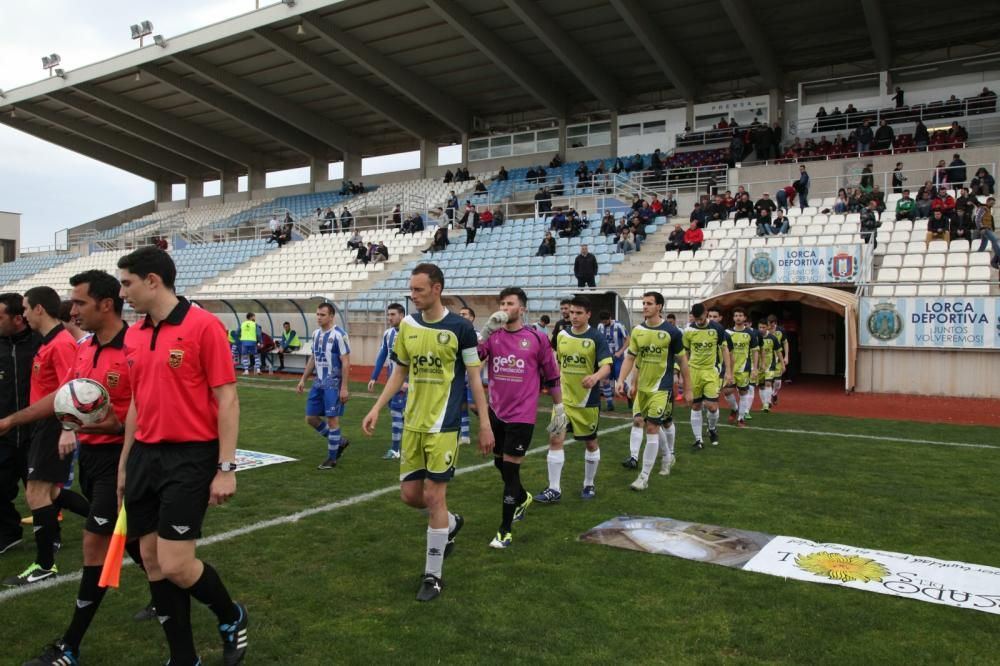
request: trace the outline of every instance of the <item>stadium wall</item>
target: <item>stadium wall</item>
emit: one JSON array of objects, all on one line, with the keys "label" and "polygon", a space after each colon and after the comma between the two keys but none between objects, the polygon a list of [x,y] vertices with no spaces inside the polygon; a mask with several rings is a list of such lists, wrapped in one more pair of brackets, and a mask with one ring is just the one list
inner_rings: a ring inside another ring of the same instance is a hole
[{"label": "stadium wall", "polygon": [[859,348],[858,353],[856,390],[860,392],[890,393],[956,397],[1000,398],[1000,384],[996,379],[1000,374],[1000,353],[968,351],[944,350],[925,351],[920,350],[880,349]]}]

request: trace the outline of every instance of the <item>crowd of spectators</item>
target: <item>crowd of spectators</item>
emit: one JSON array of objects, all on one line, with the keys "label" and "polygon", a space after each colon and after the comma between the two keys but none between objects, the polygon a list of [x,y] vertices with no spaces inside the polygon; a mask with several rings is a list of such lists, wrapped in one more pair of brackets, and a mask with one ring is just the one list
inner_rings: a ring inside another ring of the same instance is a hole
[{"label": "crowd of spectators", "polygon": [[446,170],[442,181],[447,184],[450,183],[458,183],[473,180],[466,167],[458,167],[454,173],[450,169]]},{"label": "crowd of spectators", "polygon": [[341,195],[356,195],[365,193],[366,189],[362,181],[356,184],[347,178],[343,179],[341,188],[338,193]]}]

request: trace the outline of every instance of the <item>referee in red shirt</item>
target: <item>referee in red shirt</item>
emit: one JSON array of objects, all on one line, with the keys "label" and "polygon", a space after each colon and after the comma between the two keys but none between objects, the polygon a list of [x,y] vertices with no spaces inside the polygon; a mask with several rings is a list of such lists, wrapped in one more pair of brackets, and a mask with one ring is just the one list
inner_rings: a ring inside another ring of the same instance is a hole
[{"label": "referee in red shirt", "polygon": [[[117,474],[123,441],[125,419],[132,398],[130,376],[123,342],[127,328],[121,317],[123,307],[118,280],[104,271],[90,270],[70,277],[72,292],[70,317],[94,335],[78,345],[74,363],[61,383],[80,378],[88,378],[102,384],[110,395],[112,408],[104,422],[79,428],[81,490],[90,502],[83,538],[83,570],[71,623],[61,638],[46,647],[41,656],[27,663],[48,666],[79,663],[80,644],[103,599],[106,589],[98,586],[104,560],[113,532],[117,510]],[[17,426],[54,417],[54,393],[50,393],[27,408],[12,415],[2,426]],[[76,435],[70,431],[63,431],[59,441],[59,455],[64,460],[71,460],[76,444]],[[133,557],[139,556],[130,548]]]},{"label": "referee in red shirt", "polygon": [[126,422],[122,460],[118,472],[118,485],[127,509],[129,535],[138,535],[154,605],[169,646],[171,666],[189,666],[199,663],[191,630],[190,596],[207,605],[218,617],[225,666],[241,664],[247,650],[247,608],[233,601],[215,569],[196,557],[196,539],[200,537],[204,515],[209,504],[222,504],[236,492],[235,459],[239,419],[236,379],[226,331],[217,318],[174,294],[176,268],[167,251],[145,246],[118,260],[123,299],[146,318],[127,330],[125,341],[133,394]]}]

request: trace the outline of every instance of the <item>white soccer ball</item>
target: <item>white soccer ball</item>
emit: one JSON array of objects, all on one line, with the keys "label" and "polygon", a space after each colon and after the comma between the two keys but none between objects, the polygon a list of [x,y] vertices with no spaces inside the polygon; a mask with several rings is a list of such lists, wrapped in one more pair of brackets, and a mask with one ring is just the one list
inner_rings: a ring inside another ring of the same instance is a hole
[{"label": "white soccer ball", "polygon": [[54,408],[56,417],[61,423],[63,428],[67,430],[76,430],[83,425],[88,425],[101,422],[105,419],[111,404],[110,395],[104,386],[98,382],[91,379],[84,378],[71,380],[57,390],[54,400]]}]

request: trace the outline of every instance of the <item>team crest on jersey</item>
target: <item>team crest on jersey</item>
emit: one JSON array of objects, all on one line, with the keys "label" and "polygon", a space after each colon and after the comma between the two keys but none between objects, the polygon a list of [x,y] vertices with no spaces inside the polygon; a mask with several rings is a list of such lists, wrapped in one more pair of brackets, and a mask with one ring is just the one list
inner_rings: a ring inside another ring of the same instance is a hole
[{"label": "team crest on jersey", "polygon": [[527,349],[528,348],[530,343],[527,339],[521,339],[519,343],[521,348]]},{"label": "team crest on jersey", "polygon": [[41,369],[41,364],[37,362],[36,361],[33,365],[33,373],[40,373]]},{"label": "team crest on jersey", "polygon": [[120,373],[114,372],[108,372],[106,375],[106,381],[108,388],[112,389],[117,387],[119,383],[120,379]]},{"label": "team crest on jersey", "polygon": [[168,363],[169,367],[176,369],[182,365],[184,356],[184,350],[176,349],[169,350]]},{"label": "team crest on jersey", "polygon": [[858,263],[854,255],[847,253],[838,253],[828,262],[827,269],[828,275],[836,282],[845,282],[852,281],[858,273]]},{"label": "team crest on jersey", "polygon": [[661,331],[657,334],[658,339],[660,339],[661,340],[666,338],[667,336],[667,334],[665,332]]},{"label": "team crest on jersey", "polygon": [[892,303],[885,302],[875,305],[866,322],[867,330],[874,338],[886,342],[893,340],[902,333],[903,321],[898,311]]},{"label": "team crest on jersey", "polygon": [[775,266],[768,252],[758,252],[751,261],[749,267],[749,271],[752,278],[757,281],[762,282],[769,280],[774,274],[775,270]]},{"label": "team crest on jersey", "polygon": [[444,344],[448,343],[449,339],[449,334],[443,331],[438,333],[437,340],[440,344]]},{"label": "team crest on jersey", "polygon": [[582,341],[582,347],[585,348],[589,348],[591,345],[591,341],[586,339]]}]

